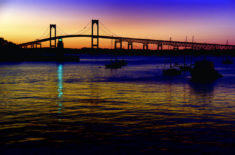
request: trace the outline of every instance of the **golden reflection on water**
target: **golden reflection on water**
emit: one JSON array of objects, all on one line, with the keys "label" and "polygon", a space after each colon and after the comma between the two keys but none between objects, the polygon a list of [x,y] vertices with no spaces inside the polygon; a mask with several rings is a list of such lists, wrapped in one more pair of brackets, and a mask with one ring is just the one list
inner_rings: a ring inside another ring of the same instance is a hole
[{"label": "golden reflection on water", "polygon": [[[212,119],[231,121],[235,118],[232,117],[235,110],[234,103],[235,94],[232,94],[233,90],[220,87],[216,89],[212,86],[207,91],[202,91],[189,82],[175,82],[174,80],[170,82],[146,81],[126,81],[110,80],[110,77],[125,74],[125,70],[110,71],[96,66],[92,66],[61,64],[42,64],[25,64],[12,66],[1,67],[0,74],[0,81],[1,85],[0,92],[0,120],[2,123],[0,130],[16,128],[21,128],[29,126],[39,126],[43,127],[55,124],[59,126],[57,121],[67,123],[87,122],[92,123],[101,123],[115,124],[115,126],[134,126],[134,128],[150,129],[155,130],[176,127],[191,127],[203,124],[211,125],[215,123],[210,120],[203,122],[195,122],[195,120]],[[142,67],[131,67],[126,70],[135,72]],[[28,137],[28,141],[44,139],[41,137]],[[63,131],[72,132],[76,132],[69,128],[63,128]],[[131,78],[135,74],[128,73]],[[57,128],[54,132],[62,130]],[[48,130],[43,132],[53,132]],[[181,121],[189,119],[188,121]],[[194,119],[194,121],[189,120]]]}]

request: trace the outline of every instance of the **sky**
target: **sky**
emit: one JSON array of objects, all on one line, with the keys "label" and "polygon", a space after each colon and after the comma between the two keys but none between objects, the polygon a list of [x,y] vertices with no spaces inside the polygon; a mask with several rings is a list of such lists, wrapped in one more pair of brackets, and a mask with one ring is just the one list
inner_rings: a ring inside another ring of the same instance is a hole
[{"label": "sky", "polygon": [[[235,0],[0,0],[0,36],[10,41],[17,43],[21,43],[30,41],[49,36],[49,24],[57,24],[58,28],[58,34],[73,34],[77,33],[93,19],[99,19],[101,23],[101,34],[109,34],[102,30],[106,28],[117,36],[169,40],[170,36],[173,40],[180,41],[185,41],[187,35],[188,41],[192,40],[193,35],[196,42],[218,43],[225,44],[228,40],[230,44],[235,44]],[[90,47],[90,39],[80,38],[64,39],[65,47],[75,48]],[[105,40],[100,42],[102,47],[107,47],[111,46],[111,42]],[[87,34],[91,33],[89,25],[84,33]],[[49,46],[46,42],[44,46]]]}]

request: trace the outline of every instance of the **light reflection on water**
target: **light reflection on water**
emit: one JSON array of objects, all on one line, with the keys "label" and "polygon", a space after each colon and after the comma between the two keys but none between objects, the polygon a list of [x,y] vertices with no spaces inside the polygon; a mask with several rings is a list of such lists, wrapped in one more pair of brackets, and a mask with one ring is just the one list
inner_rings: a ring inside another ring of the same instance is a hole
[{"label": "light reflection on water", "polygon": [[59,107],[58,109],[58,113],[61,113],[63,106],[63,100],[62,102],[63,96],[63,64],[59,64],[58,67],[58,71],[57,69],[58,78],[57,76],[58,80],[58,99],[57,103]]},{"label": "light reflection on water", "polygon": [[86,154],[88,150],[92,153],[109,151],[114,150],[118,153],[154,152],[156,151],[172,153],[174,152],[183,153],[215,153],[229,151],[234,151],[233,148],[235,138],[234,134],[235,90],[235,76],[234,65],[231,66],[215,65],[220,67],[220,71],[229,74],[215,83],[207,85],[200,85],[190,82],[186,75],[175,78],[163,78],[161,74],[161,69],[165,67],[164,59],[152,58],[152,61],[143,61],[139,58],[131,61],[127,67],[119,70],[106,70],[104,67],[105,62],[92,60],[93,64],[85,61],[77,64],[27,63],[7,65],[2,64],[0,67],[0,141],[1,146],[10,146],[18,147],[20,146],[38,148],[52,147],[67,147],[68,144],[75,151],[80,151]]}]

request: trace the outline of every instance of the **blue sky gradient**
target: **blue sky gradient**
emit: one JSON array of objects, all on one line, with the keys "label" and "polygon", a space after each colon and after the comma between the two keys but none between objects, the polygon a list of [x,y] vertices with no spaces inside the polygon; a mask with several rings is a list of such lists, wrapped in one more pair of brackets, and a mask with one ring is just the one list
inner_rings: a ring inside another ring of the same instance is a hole
[{"label": "blue sky gradient", "polygon": [[228,40],[235,45],[235,0],[36,0],[1,0],[0,5],[0,27],[3,32],[4,30],[3,36],[14,41],[20,38],[25,38],[21,41],[27,41],[34,37],[29,31],[39,31],[51,23],[55,23],[62,26],[69,31],[78,27],[82,27],[93,18],[100,19],[108,27],[118,34],[133,37],[145,37],[157,39],[167,39],[172,36],[176,40],[183,40],[187,34],[190,37],[195,35],[199,42],[224,43]]}]

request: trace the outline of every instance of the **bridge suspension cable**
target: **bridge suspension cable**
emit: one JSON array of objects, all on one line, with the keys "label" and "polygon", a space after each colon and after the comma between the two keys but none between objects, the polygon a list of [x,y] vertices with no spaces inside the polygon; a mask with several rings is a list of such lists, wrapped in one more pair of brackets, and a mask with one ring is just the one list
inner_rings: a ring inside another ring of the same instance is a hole
[{"label": "bridge suspension cable", "polygon": [[87,27],[88,29],[90,25],[91,27],[91,22],[88,22],[88,24],[86,24],[83,28],[78,31],[72,34],[82,34],[85,30],[86,32]]},{"label": "bridge suspension cable", "polygon": [[42,38],[50,36],[49,35],[49,28],[48,27],[42,32],[44,33],[41,33],[40,37],[37,39],[42,39]]},{"label": "bridge suspension cable", "polygon": [[100,27],[100,34],[103,35],[101,34],[109,36],[115,36],[111,33],[107,32],[104,28]]},{"label": "bridge suspension cable", "polygon": [[64,35],[68,35],[70,33],[66,33],[60,26],[57,26],[57,30],[59,33],[58,34]]},{"label": "bridge suspension cable", "polygon": [[120,36],[114,33],[101,22],[100,23],[102,27],[101,28],[103,27],[105,29],[102,29],[106,32],[109,31],[107,32],[113,35],[111,36],[119,37],[120,37]]},{"label": "bridge suspension cable", "polygon": [[81,30],[80,34],[90,34],[91,32],[91,25],[90,25],[82,31]]}]

